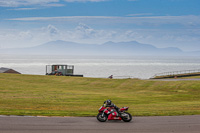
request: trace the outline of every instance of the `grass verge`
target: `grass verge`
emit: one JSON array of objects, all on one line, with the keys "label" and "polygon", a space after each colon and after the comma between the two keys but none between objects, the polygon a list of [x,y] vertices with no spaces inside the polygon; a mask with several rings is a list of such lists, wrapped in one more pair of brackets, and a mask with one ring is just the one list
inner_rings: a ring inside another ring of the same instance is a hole
[{"label": "grass verge", "polygon": [[69,77],[28,75],[6,74],[0,74],[0,115],[15,115],[48,116],[96,116],[99,108],[105,100],[110,99],[119,107],[125,106],[129,106],[129,112],[135,116],[156,116],[179,115],[196,115],[200,114],[200,81],[153,81],[149,80],[127,79],[107,79],[89,78]]}]

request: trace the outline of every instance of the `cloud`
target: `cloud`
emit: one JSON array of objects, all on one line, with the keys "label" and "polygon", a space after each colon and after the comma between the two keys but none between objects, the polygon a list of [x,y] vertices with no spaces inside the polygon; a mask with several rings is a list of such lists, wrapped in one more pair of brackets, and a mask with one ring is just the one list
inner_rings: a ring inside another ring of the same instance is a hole
[{"label": "cloud", "polygon": [[78,37],[85,38],[90,38],[95,36],[96,32],[96,31],[87,25],[82,23],[79,23],[79,24],[75,29],[76,34],[80,36]]},{"label": "cloud", "polygon": [[13,7],[28,6],[34,5],[47,6],[63,6],[62,4],[58,4],[59,0],[0,0],[0,7]]},{"label": "cloud", "polygon": [[25,10],[36,10],[38,8],[16,8],[14,9],[7,9],[10,10],[22,11]]},{"label": "cloud", "polygon": [[136,16],[126,17],[112,16],[70,16],[52,17],[36,17],[18,18],[14,18],[8,19],[6,20],[25,21],[62,21],[81,22],[88,22],[98,24],[106,23],[113,24],[130,24],[143,25],[147,26],[147,24],[150,26],[157,26],[165,24],[171,25],[176,24],[188,26],[195,26],[200,25],[200,16],[191,15],[185,16],[137,16],[139,14],[136,14]]},{"label": "cloud", "polygon": [[51,24],[47,26],[35,29],[27,30],[29,31],[17,30],[1,30],[0,33],[0,43],[2,48],[19,47],[28,47],[42,44],[51,41],[60,40],[76,42],[85,43],[91,43],[96,44],[103,43],[107,41],[118,40],[114,38],[119,36],[118,35],[120,34],[115,31],[111,30],[97,30],[83,23],[79,23],[77,26],[70,30],[68,29],[59,29],[55,26]]},{"label": "cloud", "polygon": [[63,1],[70,2],[97,2],[110,1],[108,0],[65,0]]},{"label": "cloud", "polygon": [[24,31],[12,30],[8,29],[10,30],[1,30],[0,33],[0,37],[1,47],[4,48],[20,47],[24,47],[31,42],[32,42],[32,37],[33,39],[34,35],[32,31]]},{"label": "cloud", "polygon": [[36,5],[48,7],[56,7],[65,6],[64,4],[60,4],[61,1],[70,2],[97,2],[110,1],[108,0],[0,0],[0,7],[14,7],[29,6],[34,6]]},{"label": "cloud", "polygon": [[30,31],[24,31],[20,32],[18,36],[20,37],[18,38],[22,40],[27,39],[31,39],[33,36]]},{"label": "cloud", "polygon": [[25,30],[10,30],[12,29],[6,30],[1,30],[0,33],[0,43],[2,48],[20,47],[28,47],[37,45],[51,41],[55,40],[59,40],[63,37],[60,31],[54,26],[50,24],[48,26],[37,29]]},{"label": "cloud", "polygon": [[10,20],[23,21],[40,21],[53,20],[57,20],[61,21],[59,20],[75,19],[107,19],[122,18],[120,17],[106,16],[61,16],[59,17],[33,17],[19,18],[6,19],[6,20]]},{"label": "cloud", "polygon": [[47,27],[42,28],[43,30],[44,31],[48,33],[49,35],[54,36],[59,34],[59,31],[56,27],[52,25],[48,25]]},{"label": "cloud", "polygon": [[149,16],[154,14],[151,13],[141,13],[137,14],[129,14],[126,16]]}]

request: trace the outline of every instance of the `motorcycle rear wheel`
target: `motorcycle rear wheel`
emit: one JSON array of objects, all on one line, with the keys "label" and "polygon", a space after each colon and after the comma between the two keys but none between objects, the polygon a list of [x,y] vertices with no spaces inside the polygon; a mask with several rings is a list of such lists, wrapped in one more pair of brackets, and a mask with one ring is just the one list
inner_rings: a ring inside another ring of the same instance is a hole
[{"label": "motorcycle rear wheel", "polygon": [[132,115],[126,112],[123,113],[127,115],[127,117],[121,117],[124,122],[130,122],[132,119]]},{"label": "motorcycle rear wheel", "polygon": [[105,115],[104,114],[102,118],[102,113],[99,113],[97,116],[97,120],[101,122],[103,122],[107,121],[107,116]]}]

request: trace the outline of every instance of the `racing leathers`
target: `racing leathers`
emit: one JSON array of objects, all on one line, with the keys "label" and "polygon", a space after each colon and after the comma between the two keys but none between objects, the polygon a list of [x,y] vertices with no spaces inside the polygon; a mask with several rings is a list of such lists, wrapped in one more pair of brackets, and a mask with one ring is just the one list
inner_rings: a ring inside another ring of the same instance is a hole
[{"label": "racing leathers", "polygon": [[108,107],[109,114],[108,119],[111,119],[113,117],[119,116],[119,114],[121,114],[118,107],[114,104],[112,103],[109,105],[105,103],[104,106],[104,107]]}]

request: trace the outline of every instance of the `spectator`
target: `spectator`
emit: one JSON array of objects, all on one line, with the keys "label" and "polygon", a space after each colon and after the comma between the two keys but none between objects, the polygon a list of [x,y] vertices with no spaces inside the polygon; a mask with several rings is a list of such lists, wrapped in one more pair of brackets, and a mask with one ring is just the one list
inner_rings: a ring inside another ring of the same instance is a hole
[{"label": "spectator", "polygon": [[107,78],[113,79],[113,75],[112,75]]}]

